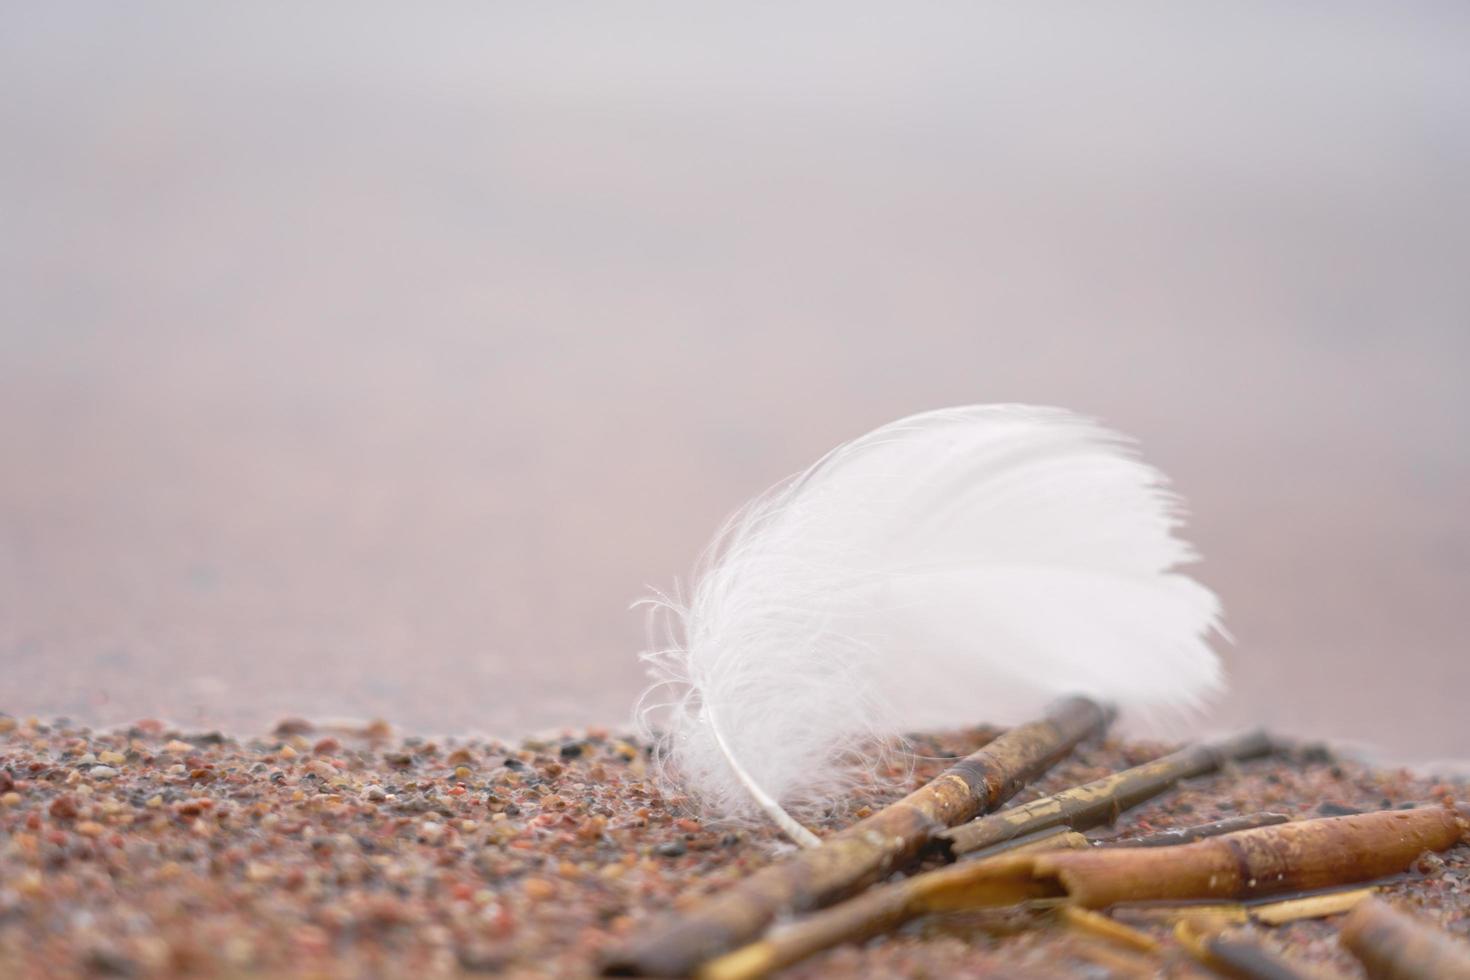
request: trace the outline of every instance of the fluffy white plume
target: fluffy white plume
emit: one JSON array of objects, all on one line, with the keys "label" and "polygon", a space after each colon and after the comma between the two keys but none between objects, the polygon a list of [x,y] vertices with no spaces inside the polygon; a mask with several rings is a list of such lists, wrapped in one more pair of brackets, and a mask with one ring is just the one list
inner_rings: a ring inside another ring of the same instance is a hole
[{"label": "fluffy white plume", "polygon": [[998,405],[940,410],[897,421],[836,449],[805,472],[757,498],[725,526],[707,553],[687,604],[661,596],[653,605],[673,614],[670,648],[643,654],[656,683],[645,695],[642,719],[662,732],[661,766],[711,810],[728,816],[823,806],[844,790],[859,767],[873,765],[904,731],[1027,720],[1060,694],[1083,693],[1131,708],[1189,708],[1221,684],[1220,665],[1205,639],[1218,624],[1219,606],[1213,593],[1173,569],[1196,556],[1174,533],[1180,513],[1162,475],[1136,458],[1127,439],[1059,409]]}]

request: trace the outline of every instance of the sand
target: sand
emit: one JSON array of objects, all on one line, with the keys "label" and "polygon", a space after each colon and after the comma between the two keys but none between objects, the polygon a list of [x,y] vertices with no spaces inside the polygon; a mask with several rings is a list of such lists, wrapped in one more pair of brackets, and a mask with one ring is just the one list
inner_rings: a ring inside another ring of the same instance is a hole
[{"label": "sand", "polygon": [[[512,743],[403,736],[384,723],[324,729],[295,719],[256,739],[183,732],[151,719],[112,732],[0,715],[0,977],[110,976],[451,976],[478,973],[573,976],[593,972],[600,953],[649,919],[741,877],[779,853],[782,845],[768,829],[708,824],[682,798],[665,796],[648,778],[645,746],[601,730]],[[1316,748],[1192,781],[1091,836],[1127,836],[1267,809],[1304,817],[1470,796],[1470,786],[1368,768]],[[1044,923],[1012,929],[961,915],[915,923],[894,936],[825,953],[790,972],[806,978],[853,972],[869,976],[1110,976],[1095,947]],[[1470,848],[1462,844],[1385,887],[1386,896],[1462,936],[1470,936]],[[1016,800],[1023,801],[1156,756],[1167,747],[1110,740],[1081,750]],[[1262,931],[1263,942],[1291,956],[1362,975],[1335,941],[1338,917]],[[920,783],[988,736],[978,730],[918,740],[919,749],[936,757],[919,763],[910,781]],[[861,799],[817,825],[826,832],[891,799],[902,786]]]}]

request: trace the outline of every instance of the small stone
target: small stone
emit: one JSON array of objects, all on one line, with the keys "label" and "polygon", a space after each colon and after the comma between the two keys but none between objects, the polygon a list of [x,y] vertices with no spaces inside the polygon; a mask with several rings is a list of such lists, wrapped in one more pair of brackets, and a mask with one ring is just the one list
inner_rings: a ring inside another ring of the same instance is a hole
[{"label": "small stone", "polygon": [[283,745],[276,753],[279,758],[286,759],[295,759],[299,753],[289,745]]},{"label": "small stone", "polygon": [[105,946],[100,946],[88,950],[85,956],[86,965],[91,972],[106,976],[131,977],[139,972],[138,964],[119,951]]},{"label": "small stone", "polygon": [[473,774],[471,770],[468,767],[461,765],[454,770],[454,776],[460,780],[467,780],[471,778]]},{"label": "small stone", "polygon": [[312,733],[315,729],[313,723],[305,719],[293,717],[280,720],[275,727],[273,734],[277,737],[287,737]]},{"label": "small stone", "polygon": [[686,843],[682,838],[660,844],[655,847],[655,853],[665,857],[679,857],[685,855],[688,849]]},{"label": "small stone", "polygon": [[100,836],[106,832],[106,828],[102,825],[94,821],[82,821],[76,825],[76,832],[84,836],[95,838]]},{"label": "small stone", "polygon": [[385,719],[373,719],[361,731],[361,736],[371,741],[384,741],[392,736],[392,727]]},{"label": "small stone", "polygon": [[189,743],[176,739],[170,741],[164,745],[162,751],[169,754],[176,755],[188,754],[194,751],[195,747]]},{"label": "small stone", "polygon": [[120,766],[126,761],[126,757],[121,753],[110,750],[102,751],[98,756],[98,760],[102,763],[109,766]]},{"label": "small stone", "polygon": [[340,741],[334,737],[329,736],[317,741],[313,747],[313,754],[318,755],[331,755],[340,751],[342,747]]},{"label": "small stone", "polygon": [[0,804],[9,807],[20,805],[22,798],[19,793],[12,790],[0,796]]},{"label": "small stone", "polygon": [[61,795],[52,801],[48,811],[53,818],[64,820],[75,819],[79,811],[76,797],[71,795]]},{"label": "small stone", "polygon": [[460,968],[468,972],[485,973],[500,973],[504,971],[509,962],[505,953],[496,950],[488,944],[478,943],[459,948],[455,954]]},{"label": "small stone", "polygon": [[556,895],[557,891],[555,884],[548,880],[537,877],[528,877],[523,884],[523,890],[527,897],[535,901],[540,901],[552,898]]},{"label": "small stone", "polygon": [[1318,812],[1323,816],[1341,816],[1354,815],[1362,813],[1360,809],[1329,801],[1319,805]]},{"label": "small stone", "polygon": [[582,744],[578,742],[571,742],[561,746],[560,751],[561,758],[567,759],[576,758],[582,755],[584,750]]},{"label": "small stone", "polygon": [[111,780],[119,774],[117,769],[107,765],[96,765],[91,768],[88,774],[91,778],[99,780]]},{"label": "small stone", "polygon": [[365,789],[364,794],[368,800],[375,802],[381,802],[387,799],[387,794],[381,786],[375,785],[370,785]]}]

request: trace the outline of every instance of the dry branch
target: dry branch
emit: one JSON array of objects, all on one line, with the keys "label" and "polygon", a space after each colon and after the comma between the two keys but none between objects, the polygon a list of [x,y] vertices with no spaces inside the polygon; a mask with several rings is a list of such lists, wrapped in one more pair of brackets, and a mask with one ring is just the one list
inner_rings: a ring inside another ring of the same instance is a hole
[{"label": "dry branch", "polygon": [[1256,731],[1213,743],[1191,746],[1161,758],[1057,794],[978,819],[940,834],[956,856],[979,850],[1037,831],[1063,825],[1079,831],[1112,822],[1121,812],[1171,788],[1181,780],[1216,770],[1229,761],[1264,755],[1274,748],[1265,732]]},{"label": "dry branch", "polygon": [[1084,932],[1128,947],[1138,952],[1155,953],[1160,952],[1161,944],[1151,936],[1131,926],[1116,921],[1103,914],[1076,906],[1062,906],[1058,911],[1059,917],[1067,925]]},{"label": "dry branch", "polygon": [[997,844],[967,856],[967,860],[974,861],[1005,854],[1014,854],[1025,853],[1040,849],[1046,850],[1063,848],[1084,849],[1095,846],[1093,842],[1081,834],[1064,827],[1053,827]]},{"label": "dry branch", "polygon": [[1444,850],[1460,840],[1465,823],[1451,807],[1427,807],[1304,821],[1248,830],[1172,848],[1058,850],[962,863],[885,886],[785,928],[709,964],[703,975],[720,980],[761,976],[838,943],[870,937],[925,913],[972,909],[1042,899],[1064,900],[1094,910],[1129,901],[1239,900],[1284,891],[1315,889],[1378,878],[1407,869],[1422,852]]},{"label": "dry branch", "polygon": [[1175,846],[1230,833],[1288,822],[1291,818],[1287,814],[1267,812],[1262,812],[1228,818],[1204,824],[1180,828],[1173,828],[1146,835],[1095,842],[1094,846],[1105,848],[1122,847],[1150,847]]},{"label": "dry branch", "polygon": [[1302,821],[1240,832],[1172,848],[1117,849],[1041,854],[1030,859],[1034,876],[1057,881],[1070,900],[1089,908],[1103,908],[1124,901],[1211,899],[1239,900],[1286,891],[1319,889],[1379,878],[1406,870],[1421,852],[1443,850],[1458,842],[1464,825],[1452,807],[1431,806],[1410,810],[1395,810]]},{"label": "dry branch", "polygon": [[1199,961],[1217,973],[1235,980],[1312,980],[1287,960],[1244,935],[1227,936],[1217,931],[1205,931],[1188,922],[1180,922],[1175,928],[1175,937],[1181,946]]},{"label": "dry branch", "polygon": [[907,864],[932,842],[939,831],[998,806],[1086,738],[1102,731],[1111,720],[1111,712],[1088,699],[1074,698],[1059,703],[1041,720],[1011,729],[903,799],[824,840],[820,847],[801,852],[774,864],[639,937],[604,962],[604,972],[614,975],[678,976],[692,973],[700,964],[758,935],[779,913],[811,911],[840,900]]},{"label": "dry branch", "polygon": [[1370,887],[1343,891],[1338,891],[1269,903],[1248,906],[1249,917],[1262,925],[1275,926],[1306,919],[1321,918],[1350,911],[1375,893],[1376,888]]},{"label": "dry branch", "polygon": [[1339,939],[1361,962],[1370,978],[1390,980],[1470,980],[1470,944],[1455,939],[1435,928],[1395,909],[1383,902],[1370,899],[1359,904],[1345,921]]},{"label": "dry branch", "polygon": [[1182,905],[1162,905],[1155,903],[1116,906],[1110,911],[1113,916],[1127,921],[1150,923],[1174,923],[1185,921],[1242,924],[1253,922],[1268,926],[1276,926],[1305,919],[1322,918],[1347,912],[1375,893],[1377,887],[1370,887],[1322,892],[1283,900],[1220,904],[1196,902]]}]

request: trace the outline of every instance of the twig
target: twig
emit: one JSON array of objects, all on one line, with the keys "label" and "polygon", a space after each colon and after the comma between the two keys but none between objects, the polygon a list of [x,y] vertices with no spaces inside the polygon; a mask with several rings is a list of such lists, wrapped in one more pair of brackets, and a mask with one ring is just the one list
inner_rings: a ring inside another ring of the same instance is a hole
[{"label": "twig", "polygon": [[1470,944],[1457,941],[1435,928],[1395,909],[1382,901],[1370,899],[1359,904],[1345,921],[1339,939],[1361,962],[1370,978],[1394,978],[1398,980],[1467,980],[1470,976]]},{"label": "twig", "polygon": [[1286,823],[1292,818],[1285,813],[1262,812],[1228,818],[1210,823],[1181,828],[1173,828],[1146,835],[1130,838],[1120,838],[1094,842],[1094,846],[1102,848],[1126,847],[1130,848],[1175,846],[1229,833]]},{"label": "twig", "polygon": [[1229,761],[1264,755],[1274,749],[1271,739],[1263,732],[1255,731],[1218,742],[1191,746],[1161,758],[1057,794],[981,818],[940,834],[957,857],[1046,828],[1065,825],[1079,831],[1112,822],[1120,812],[1158,795],[1185,779],[1216,770]]},{"label": "twig", "polygon": [[1200,962],[1217,972],[1235,980],[1310,980],[1310,978],[1287,960],[1253,940],[1242,935],[1226,936],[1217,931],[1201,931],[1193,922],[1181,921],[1176,926],[1174,934],[1180,945]]},{"label": "twig", "polygon": [[1062,906],[1058,911],[1058,915],[1065,924],[1074,928],[1128,947],[1136,951],[1153,954],[1160,952],[1161,944],[1151,936],[1131,926],[1117,922],[1103,914],[1076,906]]},{"label": "twig", "polygon": [[1264,925],[1275,926],[1305,919],[1322,918],[1350,911],[1375,893],[1376,888],[1370,887],[1343,891],[1339,891],[1270,903],[1248,906],[1250,918]]},{"label": "twig", "polygon": [[1057,849],[1061,848],[1080,849],[1090,848],[1095,845],[1083,835],[1064,827],[1055,827],[1045,829],[1000,843],[966,856],[967,861],[981,860],[1003,854],[1012,854],[1025,853],[1039,849]]},{"label": "twig", "polygon": [[1377,878],[1406,869],[1425,850],[1444,850],[1461,839],[1462,820],[1450,807],[1426,807],[1311,820],[1249,830],[1170,848],[1059,850],[966,862],[884,886],[785,928],[709,964],[703,975],[720,980],[760,977],[838,943],[870,937],[925,913],[961,910],[1055,898],[1096,910],[1127,901],[1235,900],[1284,891],[1320,888]]},{"label": "twig", "polygon": [[758,935],[779,913],[813,910],[840,900],[907,864],[932,842],[938,831],[995,808],[1085,739],[1104,730],[1112,713],[1088,699],[1072,698],[1057,704],[1042,720],[1013,728],[956,764],[916,792],[824,840],[820,847],[800,852],[770,866],[639,937],[604,961],[605,974],[675,976],[692,973],[700,964]]},{"label": "twig", "polygon": [[1253,922],[1268,926],[1276,926],[1305,919],[1320,918],[1347,912],[1377,891],[1376,887],[1341,889],[1277,901],[1254,901],[1249,903],[1164,905],[1155,903],[1114,906],[1111,915],[1130,921],[1152,923],[1160,922],[1175,923],[1182,920],[1238,924]]}]

